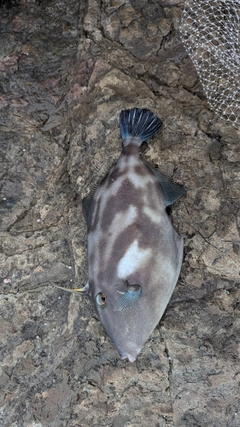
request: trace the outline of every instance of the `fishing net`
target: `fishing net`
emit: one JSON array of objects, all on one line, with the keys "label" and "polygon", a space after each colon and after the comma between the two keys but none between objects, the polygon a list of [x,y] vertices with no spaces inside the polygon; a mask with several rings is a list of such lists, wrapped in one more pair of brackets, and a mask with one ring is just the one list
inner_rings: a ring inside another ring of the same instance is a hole
[{"label": "fishing net", "polygon": [[195,66],[211,109],[216,112],[222,115],[228,120],[232,122],[235,127],[240,128],[239,81],[240,49],[239,44],[240,22],[240,0],[186,0],[180,26],[180,33],[181,39],[189,55]]}]

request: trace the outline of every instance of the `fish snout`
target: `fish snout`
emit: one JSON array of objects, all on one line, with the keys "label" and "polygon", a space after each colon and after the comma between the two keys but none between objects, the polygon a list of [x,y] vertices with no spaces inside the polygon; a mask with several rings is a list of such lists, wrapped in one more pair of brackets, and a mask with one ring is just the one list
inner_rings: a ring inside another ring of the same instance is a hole
[{"label": "fish snout", "polygon": [[141,347],[140,349],[134,350],[133,350],[130,352],[119,352],[121,359],[127,359],[131,362],[134,362],[136,359],[138,355],[141,350]]}]

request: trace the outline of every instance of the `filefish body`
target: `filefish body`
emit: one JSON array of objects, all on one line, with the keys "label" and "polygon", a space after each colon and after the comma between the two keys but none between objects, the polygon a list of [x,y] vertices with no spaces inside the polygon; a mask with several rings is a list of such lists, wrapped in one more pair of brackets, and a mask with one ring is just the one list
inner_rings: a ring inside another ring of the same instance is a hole
[{"label": "filefish body", "polygon": [[139,151],[142,142],[153,136],[161,126],[161,121],[147,109],[136,109],[122,111],[120,117],[120,125],[123,142],[123,149],[119,159],[102,181],[92,197],[84,200],[84,208],[86,213],[88,228],[88,283],[83,289],[89,296],[107,333],[113,342],[121,357],[134,361],[153,330],[160,321],[175,287],[181,268],[183,253],[183,240],[174,229],[166,212],[166,207],[179,198],[185,191],[183,187],[149,166],[140,158]]}]

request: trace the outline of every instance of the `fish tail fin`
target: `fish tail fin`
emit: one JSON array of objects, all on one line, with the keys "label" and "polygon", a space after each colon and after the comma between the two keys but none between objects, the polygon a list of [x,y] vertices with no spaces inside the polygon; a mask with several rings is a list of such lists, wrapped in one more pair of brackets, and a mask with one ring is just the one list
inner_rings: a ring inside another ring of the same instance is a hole
[{"label": "fish tail fin", "polygon": [[162,121],[153,113],[150,110],[137,108],[133,108],[133,109],[121,111],[120,116],[120,128],[122,139],[124,139],[130,136],[135,136],[141,138],[142,142],[147,140],[153,136],[162,126]]}]

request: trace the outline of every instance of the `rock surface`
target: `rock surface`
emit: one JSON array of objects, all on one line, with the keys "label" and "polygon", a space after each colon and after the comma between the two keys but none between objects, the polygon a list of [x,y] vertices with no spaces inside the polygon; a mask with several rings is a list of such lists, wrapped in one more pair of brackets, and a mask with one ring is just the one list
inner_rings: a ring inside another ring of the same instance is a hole
[{"label": "rock surface", "polygon": [[[181,427],[190,426],[235,427],[240,426],[239,365],[240,191],[239,170],[240,156],[238,131],[210,111],[195,71],[180,42],[178,28],[184,1],[124,0],[56,0],[0,2],[1,39],[0,48],[0,147],[1,153],[0,240],[0,332],[0,424],[5,427],[46,427],[127,426]],[[187,194],[173,206],[171,215],[174,226],[185,239],[185,255],[180,279],[164,316],[135,363],[120,360],[88,300],[54,288],[53,283],[68,287],[83,285],[87,278],[86,247],[86,228],[81,207],[81,200],[118,157],[122,149],[118,121],[121,108],[142,107],[152,109],[164,122],[163,130],[143,152],[144,157],[186,186]]]}]

